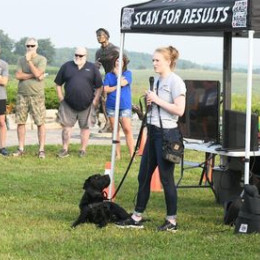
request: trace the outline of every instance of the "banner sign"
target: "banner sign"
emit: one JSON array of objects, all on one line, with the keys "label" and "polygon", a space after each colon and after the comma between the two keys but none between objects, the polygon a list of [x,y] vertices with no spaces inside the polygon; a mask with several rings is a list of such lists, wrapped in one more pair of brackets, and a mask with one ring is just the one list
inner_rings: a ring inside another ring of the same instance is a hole
[{"label": "banner sign", "polygon": [[213,0],[209,1],[189,0],[158,0],[147,2],[147,3],[129,6],[122,9],[121,22],[121,30],[124,31],[140,30],[145,31],[183,31],[190,31],[194,30],[196,31],[225,30],[233,30],[237,28],[240,30],[247,27],[248,15],[248,0]]}]

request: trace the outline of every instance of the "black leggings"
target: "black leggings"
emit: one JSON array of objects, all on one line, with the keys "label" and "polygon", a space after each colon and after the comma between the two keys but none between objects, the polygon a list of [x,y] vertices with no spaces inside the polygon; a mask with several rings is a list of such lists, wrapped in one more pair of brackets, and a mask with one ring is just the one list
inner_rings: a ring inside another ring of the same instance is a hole
[{"label": "black leggings", "polygon": [[6,112],[6,100],[0,100],[0,115],[4,115]]},{"label": "black leggings", "polygon": [[[168,161],[162,158],[162,133],[161,129],[155,126],[148,125],[148,136],[141,162],[138,177],[139,185],[137,199],[137,203],[135,209],[136,212],[142,213],[145,209],[149,199],[150,193],[150,184],[153,172],[158,165],[161,182],[163,186],[164,192],[167,211],[167,216],[171,216],[176,215],[177,211],[177,191],[174,180],[173,171],[174,173],[175,164]],[[171,137],[179,138],[180,134],[178,128],[174,128],[172,129],[164,129],[164,134]]]}]

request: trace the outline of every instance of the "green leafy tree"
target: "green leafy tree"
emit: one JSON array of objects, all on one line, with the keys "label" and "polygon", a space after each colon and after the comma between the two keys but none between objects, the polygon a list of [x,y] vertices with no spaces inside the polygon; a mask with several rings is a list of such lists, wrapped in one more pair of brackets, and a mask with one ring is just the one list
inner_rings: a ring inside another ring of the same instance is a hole
[{"label": "green leafy tree", "polygon": [[51,65],[59,67],[64,63],[68,61],[73,59],[74,51],[74,49],[72,48],[67,47],[63,48],[56,48],[55,51],[55,57]]},{"label": "green leafy tree", "polygon": [[19,40],[19,41],[15,43],[15,48],[14,53],[18,55],[16,56],[23,56],[25,54],[26,50],[25,44],[27,37],[23,37],[23,38]]},{"label": "green leafy tree", "polygon": [[38,53],[42,55],[47,58],[48,64],[51,64],[54,58],[55,53],[55,49],[53,44],[52,44],[50,39],[49,38],[47,39],[39,39],[38,42],[39,47],[38,48]]},{"label": "green leafy tree", "polygon": [[16,55],[13,52],[14,45],[14,41],[11,39],[10,39],[8,35],[3,32],[3,30],[0,30],[0,40],[1,54],[1,58],[10,64],[15,64],[17,59]]}]

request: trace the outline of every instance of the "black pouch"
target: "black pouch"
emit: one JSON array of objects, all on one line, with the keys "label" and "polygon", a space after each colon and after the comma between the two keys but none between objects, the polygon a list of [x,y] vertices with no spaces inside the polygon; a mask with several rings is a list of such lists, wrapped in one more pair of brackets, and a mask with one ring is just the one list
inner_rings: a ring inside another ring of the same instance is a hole
[{"label": "black pouch", "polygon": [[182,158],[183,153],[184,151],[184,147],[182,142],[180,141],[172,141],[165,139],[163,139],[162,148],[162,156],[164,159],[173,163],[179,164]]},{"label": "black pouch", "polygon": [[166,160],[173,163],[179,164],[182,158],[184,151],[184,146],[182,140],[182,138],[178,129],[175,129],[176,133],[172,133],[174,134],[171,136],[168,135],[170,134],[162,130],[163,137],[162,138],[162,158]]}]

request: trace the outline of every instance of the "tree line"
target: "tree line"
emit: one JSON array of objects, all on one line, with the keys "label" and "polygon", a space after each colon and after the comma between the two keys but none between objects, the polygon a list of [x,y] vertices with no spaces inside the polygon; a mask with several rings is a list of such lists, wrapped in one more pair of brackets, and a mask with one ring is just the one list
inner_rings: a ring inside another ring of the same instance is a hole
[{"label": "tree line", "polygon": [[[50,38],[45,39],[38,39],[39,46],[37,52],[42,55],[46,57],[48,61],[48,65],[56,67],[60,67],[64,63],[69,60],[73,59],[74,52],[74,48],[65,47],[63,48],[55,48]],[[27,37],[22,38],[16,42],[1,30],[0,31],[0,35],[1,59],[5,60],[10,64],[16,64],[19,56],[23,56],[26,50],[25,43]],[[136,52],[125,51],[130,61],[129,65],[129,69],[152,69],[152,59],[151,54]],[[219,68],[208,66],[203,66],[193,62],[186,60],[180,59],[177,65],[178,69],[191,69],[214,70],[220,70]],[[94,62],[95,60],[95,54],[97,49],[92,48],[88,48],[88,57],[89,61]],[[239,72],[246,72],[246,69],[234,69],[234,71]],[[260,69],[255,69],[253,73],[260,73]]]},{"label": "tree line", "polygon": [[[38,39],[38,44],[39,44],[37,52],[42,55],[46,57],[48,61],[48,65],[52,66],[59,67],[67,61],[72,59],[74,54],[74,48],[65,47],[63,48],[55,48],[53,44],[49,38],[45,39]],[[16,64],[19,57],[24,55],[26,51],[25,43],[27,36],[22,38],[16,42],[12,39],[0,29],[0,37],[1,55],[1,59],[5,60],[10,64]],[[129,66],[130,69],[152,69],[152,64],[151,60],[152,58],[150,54],[135,52],[131,52],[125,51],[128,56],[130,61]],[[178,64],[178,68],[182,69],[197,68],[201,68],[201,66],[190,61],[180,60]],[[92,48],[88,48],[88,60],[94,62],[95,60],[95,54],[97,49]]]}]

